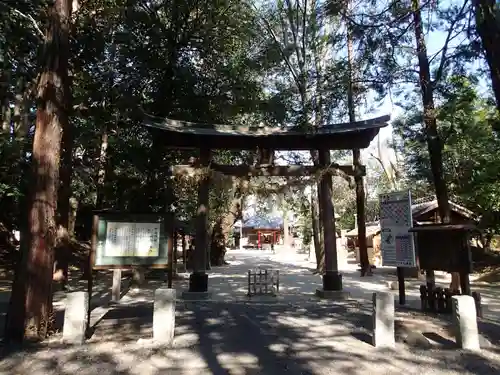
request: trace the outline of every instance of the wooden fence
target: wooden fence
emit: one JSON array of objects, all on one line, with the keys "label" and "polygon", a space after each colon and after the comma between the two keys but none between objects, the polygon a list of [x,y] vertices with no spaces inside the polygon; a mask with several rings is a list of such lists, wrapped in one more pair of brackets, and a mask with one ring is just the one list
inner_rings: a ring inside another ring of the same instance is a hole
[{"label": "wooden fence", "polygon": [[276,295],[279,291],[279,270],[267,269],[260,269],[249,270],[248,273],[248,293],[247,293],[249,297],[257,295]]}]

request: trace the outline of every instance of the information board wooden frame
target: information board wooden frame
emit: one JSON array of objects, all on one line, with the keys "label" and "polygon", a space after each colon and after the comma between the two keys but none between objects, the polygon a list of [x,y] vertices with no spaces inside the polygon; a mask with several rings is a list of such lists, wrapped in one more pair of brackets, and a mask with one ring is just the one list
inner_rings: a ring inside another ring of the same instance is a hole
[{"label": "information board wooden frame", "polygon": [[[107,212],[96,212],[93,219],[91,254],[90,262],[93,270],[106,269],[131,269],[139,267],[162,269],[167,269],[169,266],[169,248],[173,246],[173,226],[169,214],[145,213],[126,213],[105,211]],[[122,223],[126,222],[135,223],[160,223],[160,237],[158,255],[154,257],[150,256],[146,257],[128,256],[124,257],[120,256],[116,256],[110,257],[103,254],[106,239],[107,225],[112,222],[115,223]]]}]

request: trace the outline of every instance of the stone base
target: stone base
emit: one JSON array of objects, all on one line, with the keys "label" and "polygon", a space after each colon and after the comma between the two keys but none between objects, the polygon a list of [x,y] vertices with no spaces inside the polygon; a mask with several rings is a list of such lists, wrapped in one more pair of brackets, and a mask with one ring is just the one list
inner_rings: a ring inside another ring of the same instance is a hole
[{"label": "stone base", "polygon": [[342,291],[342,274],[338,273],[338,271],[328,271],[322,276],[323,282],[323,289],[326,291]]},{"label": "stone base", "polygon": [[207,291],[203,292],[198,292],[184,291],[182,294],[182,299],[185,300],[197,301],[198,300],[209,300],[212,295],[212,293]]},{"label": "stone base", "polygon": [[208,290],[208,274],[204,273],[197,273],[195,272],[190,275],[189,280],[189,292],[207,292]]},{"label": "stone base", "polygon": [[63,342],[69,344],[83,344],[86,337],[88,302],[89,296],[87,292],[82,291],[76,292],[68,293],[66,297],[66,305],[64,317],[64,321],[62,339]]},{"label": "stone base", "polygon": [[452,296],[452,316],[455,333],[456,342],[459,347],[466,350],[476,351],[480,350],[480,343],[478,329],[475,300],[472,296],[464,295]]},{"label": "stone base", "polygon": [[395,345],[395,307],[394,296],[392,292],[377,292],[372,295],[373,310],[372,314],[373,328],[373,334],[372,338],[373,346],[380,348],[393,348]]},{"label": "stone base", "polygon": [[316,293],[314,294],[320,298],[331,300],[346,300],[350,298],[349,292],[344,291],[340,290],[341,291],[336,291],[320,289],[316,289]]},{"label": "stone base", "polygon": [[154,291],[153,327],[153,338],[154,342],[169,346],[171,346],[174,340],[175,320],[176,289],[160,288]]}]

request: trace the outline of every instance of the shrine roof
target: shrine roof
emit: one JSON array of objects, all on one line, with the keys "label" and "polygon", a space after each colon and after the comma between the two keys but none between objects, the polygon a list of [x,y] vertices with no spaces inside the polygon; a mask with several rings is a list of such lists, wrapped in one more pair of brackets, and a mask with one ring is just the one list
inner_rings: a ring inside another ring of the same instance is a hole
[{"label": "shrine roof", "polygon": [[331,124],[305,130],[299,127],[280,127],[209,124],[196,123],[170,119],[148,118],[143,124],[149,127],[160,129],[166,134],[165,141],[169,146],[180,148],[200,148],[204,147],[241,150],[248,149],[254,149],[258,147],[279,150],[306,150],[324,148],[333,150],[361,148],[366,148],[377,134],[381,128],[387,126],[391,116],[388,115],[361,121],[345,123]]}]

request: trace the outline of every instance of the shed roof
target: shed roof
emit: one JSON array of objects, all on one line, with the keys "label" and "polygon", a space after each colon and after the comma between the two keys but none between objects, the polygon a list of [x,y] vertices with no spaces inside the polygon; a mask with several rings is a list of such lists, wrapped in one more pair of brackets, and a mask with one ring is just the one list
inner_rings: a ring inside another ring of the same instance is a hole
[{"label": "shed roof", "polygon": [[[438,208],[438,204],[436,199],[432,200],[418,203],[412,205],[412,216],[414,221],[418,221],[419,217],[433,210]],[[474,220],[476,219],[476,215],[471,211],[466,208],[451,201],[449,201],[450,207],[451,210],[469,219]],[[367,236],[373,235],[377,234],[380,230],[380,225],[379,221],[374,222],[366,223],[366,228]],[[348,237],[356,237],[358,234],[358,230],[359,229],[355,228],[345,234]]]},{"label": "shed roof", "polygon": [[[376,235],[380,230],[380,226],[378,221],[376,222],[366,223],[366,236]],[[350,231],[345,234],[346,237],[356,237],[358,234],[358,228],[356,227]]]},{"label": "shed roof", "polygon": [[[438,208],[438,203],[436,199],[430,201],[414,204],[412,206],[412,214],[415,221],[418,217],[423,215],[433,210]],[[451,201],[449,201],[450,209],[455,212],[469,219],[476,219],[476,215],[472,211],[462,206]]]}]

